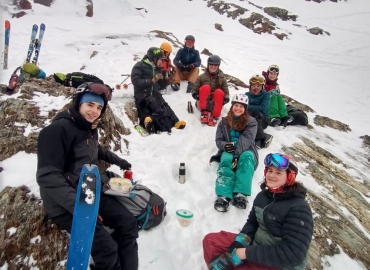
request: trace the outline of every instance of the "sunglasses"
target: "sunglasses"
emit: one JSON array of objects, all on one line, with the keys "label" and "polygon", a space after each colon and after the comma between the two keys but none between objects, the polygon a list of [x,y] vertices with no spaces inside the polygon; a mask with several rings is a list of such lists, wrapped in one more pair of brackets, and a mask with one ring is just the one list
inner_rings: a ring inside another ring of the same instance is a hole
[{"label": "sunglasses", "polygon": [[262,77],[255,77],[251,79],[250,82],[252,84],[257,84],[264,85],[265,83],[265,79]]},{"label": "sunglasses", "polygon": [[279,68],[275,67],[270,67],[268,71],[270,72],[274,72],[279,73]]},{"label": "sunglasses", "polygon": [[216,64],[209,64],[209,66],[217,66],[218,67],[220,65]]},{"label": "sunglasses", "polygon": [[274,154],[270,153],[265,157],[264,162],[265,167],[272,165],[278,169],[282,169],[284,170],[288,169],[289,165],[289,159],[279,154]]},{"label": "sunglasses", "polygon": [[94,93],[95,94],[100,95],[104,94],[106,100],[109,101],[111,100],[112,96],[112,89],[108,89],[108,88],[106,85],[97,83],[85,83],[76,88],[75,94],[86,92]]}]

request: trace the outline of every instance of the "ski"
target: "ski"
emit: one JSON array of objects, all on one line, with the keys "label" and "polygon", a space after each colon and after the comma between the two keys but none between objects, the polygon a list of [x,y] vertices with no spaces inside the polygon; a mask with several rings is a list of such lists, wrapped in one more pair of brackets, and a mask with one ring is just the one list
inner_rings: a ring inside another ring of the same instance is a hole
[{"label": "ski", "polygon": [[34,56],[32,62],[33,63],[37,65],[40,51],[41,49],[42,42],[46,26],[43,22],[40,26],[40,30],[38,39],[36,39],[34,43],[35,51]]},{"label": "ski", "polygon": [[191,105],[191,101],[188,101],[188,105],[187,110],[188,108],[188,113],[194,114],[192,113],[194,113],[192,103]]},{"label": "ski", "polygon": [[4,59],[3,68],[4,70],[8,69],[8,56],[9,50],[10,32],[10,23],[7,19],[5,22],[5,38],[4,55]]},{"label": "ski", "polygon": [[86,270],[88,267],[90,254],[93,240],[98,213],[100,198],[100,191],[101,187],[100,180],[100,175],[98,167],[94,165],[85,164],[82,169],[79,180],[73,217],[72,227],[67,262],[66,270]]},{"label": "ski", "polygon": [[145,128],[139,125],[135,125],[135,130],[137,130],[141,136],[146,137],[150,135]]},{"label": "ski", "polygon": [[38,27],[35,23],[32,28],[31,37],[27,54],[26,61],[24,62],[30,62],[32,54],[34,50],[34,45],[36,37],[38,31]]}]

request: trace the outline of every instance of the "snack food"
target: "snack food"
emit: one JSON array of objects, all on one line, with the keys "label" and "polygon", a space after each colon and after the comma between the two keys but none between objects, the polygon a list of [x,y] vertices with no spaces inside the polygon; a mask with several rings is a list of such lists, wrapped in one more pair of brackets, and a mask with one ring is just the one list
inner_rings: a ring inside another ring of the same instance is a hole
[{"label": "snack food", "polygon": [[183,209],[180,209],[176,211],[177,220],[178,220],[181,226],[189,226],[191,224],[193,217],[193,213],[191,211]]},{"label": "snack food", "polygon": [[109,185],[112,190],[125,193],[129,193],[130,192],[132,187],[132,183],[130,179],[124,178],[120,178],[116,177],[118,178],[111,178],[109,181]]}]

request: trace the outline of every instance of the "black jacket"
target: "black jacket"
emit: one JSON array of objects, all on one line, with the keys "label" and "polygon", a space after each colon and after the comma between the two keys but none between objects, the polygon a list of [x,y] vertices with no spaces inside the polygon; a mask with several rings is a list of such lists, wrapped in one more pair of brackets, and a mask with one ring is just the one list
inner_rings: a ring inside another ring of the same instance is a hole
[{"label": "black jacket", "polygon": [[98,144],[98,133],[96,129],[91,129],[91,123],[84,119],[74,108],[70,108],[68,111],[64,111],[57,115],[51,124],[43,129],[40,133],[38,139],[38,147],[37,151],[38,161],[37,173],[36,177],[40,188],[40,193],[46,213],[51,217],[55,217],[65,213],[67,211],[73,214],[77,187],[81,170],[84,164],[96,164],[97,160],[100,159],[112,164],[120,164],[125,161]]},{"label": "black jacket", "polygon": [[180,49],[179,49],[173,61],[174,65],[178,66],[179,65],[179,61],[182,65],[186,66],[187,65],[194,64],[195,67],[200,67],[201,63],[201,59],[199,53],[199,51],[194,49],[194,46],[193,48],[189,48],[185,47]]},{"label": "black jacket", "polygon": [[249,215],[247,222],[243,227],[242,232],[248,235],[252,240],[252,245],[247,246],[246,251],[246,257],[248,261],[266,266],[287,269],[305,269],[305,262],[312,237],[313,231],[313,221],[312,214],[309,204],[305,201],[306,189],[302,187],[299,193],[295,194],[279,193],[273,193],[267,190],[261,191],[254,200],[253,207]]}]

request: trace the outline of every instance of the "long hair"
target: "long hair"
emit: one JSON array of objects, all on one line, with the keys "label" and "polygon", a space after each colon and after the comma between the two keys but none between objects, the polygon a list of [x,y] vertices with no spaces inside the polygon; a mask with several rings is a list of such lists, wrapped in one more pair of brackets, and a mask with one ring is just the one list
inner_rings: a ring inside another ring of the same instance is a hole
[{"label": "long hair", "polygon": [[239,132],[242,132],[245,128],[245,127],[248,122],[249,118],[249,114],[247,110],[245,108],[245,112],[237,119],[235,119],[235,117],[232,111],[233,105],[232,105],[228,113],[226,118],[229,125],[231,129],[233,129]]},{"label": "long hair", "polygon": [[[286,193],[291,194],[295,194],[297,193],[304,188],[305,188],[303,184],[299,182],[296,182],[292,185],[285,185],[283,188],[283,192]],[[262,182],[260,186],[261,190],[263,190],[268,189],[268,188],[265,181],[263,182]]]}]

